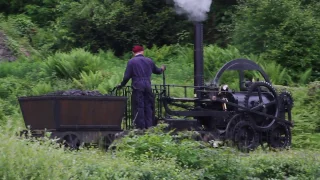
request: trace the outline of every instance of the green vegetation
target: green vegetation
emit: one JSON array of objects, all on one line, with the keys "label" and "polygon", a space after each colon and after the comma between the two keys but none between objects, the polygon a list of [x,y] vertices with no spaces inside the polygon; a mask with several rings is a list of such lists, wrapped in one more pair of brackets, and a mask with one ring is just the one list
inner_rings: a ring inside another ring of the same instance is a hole
[{"label": "green vegetation", "polygon": [[189,139],[188,136],[180,135],[180,141],[176,141],[171,135],[162,131],[163,125],[150,130],[147,134],[143,136],[132,133],[116,143],[116,149],[106,153],[96,149],[81,149],[75,153],[58,147],[56,143],[49,139],[44,138],[41,142],[24,139],[19,139],[5,129],[10,127],[10,123],[5,128],[0,131],[0,146],[1,152],[5,155],[0,157],[0,176],[6,179],[180,179],[267,179],[317,179],[320,175],[320,167],[319,154],[311,151],[303,150],[276,152],[267,152],[257,151],[249,155],[243,155],[231,149],[214,149],[195,141]]},{"label": "green vegetation", "polygon": [[[159,66],[163,64],[167,65],[166,80],[167,84],[193,85],[193,39],[192,24],[183,17],[176,15],[171,6],[164,1],[142,0],[129,1],[125,0],[108,1],[88,0],[73,1],[67,0],[26,1],[20,0],[0,1],[0,47],[5,44],[13,53],[17,60],[13,62],[2,61],[0,53],[0,153],[0,178],[5,179],[320,179],[320,156],[318,152],[320,148],[320,77],[319,70],[320,26],[319,1],[287,0],[278,1],[260,0],[228,1],[220,0],[214,1],[207,19],[204,23],[204,39],[205,81],[210,82],[220,67],[228,61],[239,58],[245,58],[255,61],[265,70],[278,90],[285,89],[291,92],[294,98],[293,119],[295,124],[293,131],[292,149],[278,152],[258,150],[249,154],[243,154],[229,147],[213,148],[208,144],[191,140],[188,134],[183,133],[175,137],[162,131],[164,124],[150,130],[146,135],[139,136],[132,132],[126,137],[116,142],[114,150],[106,152],[96,149],[81,149],[77,151],[69,151],[59,147],[52,139],[45,138],[40,141],[22,138],[15,135],[25,128],[17,98],[23,96],[42,95],[53,91],[74,89],[97,90],[106,94],[121,81],[128,60],[131,56],[130,47],[137,42],[146,45],[146,55],[152,58]],[[232,73],[223,76],[220,83],[227,83],[232,89],[237,89],[238,80]],[[153,75],[152,84],[162,84],[162,76]],[[177,90],[170,95],[181,97],[184,92]],[[248,74],[248,78],[257,78],[258,74]]]},{"label": "green vegetation", "polygon": [[318,78],[320,69],[319,62],[320,34],[319,11],[314,7],[319,7],[319,2],[311,2],[310,4],[304,5],[302,0],[263,1],[257,0],[247,0],[236,8],[239,10],[234,15],[234,27],[233,42],[242,52],[249,53],[262,54],[267,59],[271,59],[282,65],[282,66],[290,68],[289,70],[294,79],[300,78],[300,73],[305,71],[309,68],[313,68],[313,79]]},{"label": "green vegetation", "polygon": [[[295,101],[295,106],[293,112],[293,117],[295,124],[293,131],[293,150],[278,152],[266,152],[259,150],[249,155],[243,155],[233,149],[226,148],[214,149],[205,144],[193,141],[187,138],[179,143],[173,137],[157,129],[144,136],[131,135],[116,144],[116,151],[105,153],[97,149],[83,149],[78,152],[64,151],[49,139],[42,142],[34,142],[27,139],[20,139],[13,133],[24,127],[23,120],[17,102],[17,97],[25,95],[39,95],[59,90],[65,90],[75,88],[91,90],[97,89],[104,93],[108,93],[121,79],[126,63],[125,59],[120,59],[114,56],[111,51],[92,54],[82,49],[76,49],[68,53],[57,53],[42,61],[37,60],[19,61],[8,63],[1,63],[0,69],[1,75],[0,95],[1,99],[0,114],[2,130],[0,134],[1,150],[7,156],[2,156],[0,176],[10,179],[29,178],[36,178],[45,179],[50,178],[63,179],[67,178],[76,179],[116,179],[120,178],[131,179],[159,179],[163,178],[172,179],[193,179],[216,178],[220,179],[239,178],[262,178],[266,177],[280,179],[287,177],[302,179],[319,177],[319,154],[314,151],[320,148],[318,141],[320,137],[319,104],[319,82],[313,82],[306,86],[301,84],[291,84],[296,87],[276,86],[279,90],[284,88],[292,91]],[[175,46],[169,53],[165,47],[145,51],[156,60],[157,64],[168,64],[167,79],[168,84],[187,84],[192,85],[193,80],[191,75],[193,70],[192,59],[188,54],[192,54],[192,48]],[[231,55],[227,53],[236,49],[232,48],[226,50],[213,46],[205,47],[207,61],[212,57],[220,57],[221,62],[216,59],[211,60],[213,67],[218,67]],[[278,67],[273,64],[265,64],[265,67],[274,73]],[[161,76],[154,75],[153,84],[161,84]],[[225,77],[223,81],[236,83],[233,77]],[[182,96],[181,92],[177,91],[173,95]],[[158,59],[156,52],[167,52],[160,54]],[[283,79],[272,79],[281,83]],[[223,58],[221,54],[227,54],[228,57]],[[30,164],[27,168],[22,164]],[[215,52],[209,56],[208,52]],[[214,74],[214,70],[208,72]]]}]

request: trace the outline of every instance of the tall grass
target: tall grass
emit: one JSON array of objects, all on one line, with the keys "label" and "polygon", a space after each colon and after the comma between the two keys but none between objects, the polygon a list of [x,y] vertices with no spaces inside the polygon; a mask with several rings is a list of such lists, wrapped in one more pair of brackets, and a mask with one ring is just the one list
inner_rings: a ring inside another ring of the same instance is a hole
[{"label": "tall grass", "polygon": [[230,149],[215,149],[199,142],[190,140],[188,135],[182,134],[174,138],[169,133],[165,133],[161,130],[163,126],[159,126],[149,130],[145,135],[137,135],[133,132],[128,136],[120,140],[115,144],[117,148],[113,151],[105,152],[98,149],[88,149],[82,148],[78,151],[70,151],[59,146],[54,140],[46,138],[39,140],[17,137],[12,129],[12,125],[9,123],[0,127],[0,148],[2,156],[0,156],[0,178],[5,179],[120,179],[173,179],[177,180],[188,179],[263,179],[267,178],[272,179],[316,179],[320,177],[319,170],[320,166],[319,153],[310,151],[301,151],[267,152],[257,151],[249,155],[245,155]]}]

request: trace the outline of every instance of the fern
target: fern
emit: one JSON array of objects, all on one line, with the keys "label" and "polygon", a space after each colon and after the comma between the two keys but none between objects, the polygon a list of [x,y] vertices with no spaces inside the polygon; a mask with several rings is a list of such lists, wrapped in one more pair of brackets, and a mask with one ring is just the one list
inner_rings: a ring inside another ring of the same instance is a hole
[{"label": "fern", "polygon": [[[287,84],[285,83],[291,84],[292,82],[291,76],[288,73],[287,69],[282,67],[282,66],[273,61],[269,62],[268,62],[260,60],[259,61],[258,63],[266,73],[269,76],[270,80],[273,84],[282,85]],[[262,78],[262,76],[257,72],[255,72],[254,75],[256,77]]]},{"label": "fern", "polygon": [[308,82],[308,80],[311,76],[312,72],[312,68],[307,69],[304,73],[301,73],[299,81],[299,84],[307,84]]},{"label": "fern", "polygon": [[103,80],[104,79],[101,71],[94,72],[90,70],[89,73],[83,72],[80,73],[80,79],[78,80],[74,78],[73,77],[73,81],[78,88],[83,89],[95,90],[100,84]]},{"label": "fern", "polygon": [[41,69],[49,75],[55,74],[57,77],[62,78],[68,79],[79,78],[81,72],[97,71],[102,69],[105,64],[104,63],[99,56],[95,56],[92,54],[82,49],[73,49],[69,54],[63,53],[57,53],[52,56],[48,57],[46,62],[43,68]]},{"label": "fern", "polygon": [[40,82],[40,83],[33,87],[32,90],[32,95],[41,95],[46,94],[53,91],[53,90],[52,86],[50,82],[48,83],[44,82]]}]

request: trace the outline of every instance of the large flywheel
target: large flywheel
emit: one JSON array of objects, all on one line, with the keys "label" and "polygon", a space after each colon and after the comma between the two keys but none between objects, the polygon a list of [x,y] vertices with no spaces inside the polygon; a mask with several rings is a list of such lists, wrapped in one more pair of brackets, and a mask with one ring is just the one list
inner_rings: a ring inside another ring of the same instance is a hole
[{"label": "large flywheel", "polygon": [[254,122],[255,128],[259,129],[257,130],[265,131],[269,130],[276,121],[276,119],[279,115],[279,108],[280,106],[277,93],[270,83],[266,82],[254,82],[249,86],[247,94],[245,97],[244,103],[245,107],[246,107],[255,112],[251,112],[250,114]]}]

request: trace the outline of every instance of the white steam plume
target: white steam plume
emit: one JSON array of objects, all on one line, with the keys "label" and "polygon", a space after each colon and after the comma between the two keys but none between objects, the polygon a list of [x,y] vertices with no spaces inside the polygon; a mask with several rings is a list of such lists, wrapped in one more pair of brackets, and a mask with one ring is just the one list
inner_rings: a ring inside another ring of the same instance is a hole
[{"label": "white steam plume", "polygon": [[173,0],[175,8],[177,14],[182,15],[186,15],[190,21],[194,21],[198,22],[205,21],[207,18],[207,14],[210,10],[210,5],[211,7],[212,0]]}]

